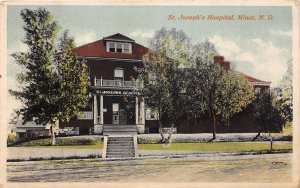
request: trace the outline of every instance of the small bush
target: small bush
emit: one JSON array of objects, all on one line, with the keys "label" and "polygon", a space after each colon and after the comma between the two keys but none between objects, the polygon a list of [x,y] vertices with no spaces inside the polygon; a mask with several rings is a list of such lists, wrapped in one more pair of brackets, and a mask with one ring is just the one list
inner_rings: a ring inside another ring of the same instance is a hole
[{"label": "small bush", "polygon": [[8,133],[7,141],[7,145],[11,144],[15,142],[16,142],[17,139],[16,134],[12,133],[10,133],[9,135]]},{"label": "small bush", "polygon": [[292,122],[288,122],[283,128],[282,133],[286,135],[292,136],[293,135],[293,131]]}]

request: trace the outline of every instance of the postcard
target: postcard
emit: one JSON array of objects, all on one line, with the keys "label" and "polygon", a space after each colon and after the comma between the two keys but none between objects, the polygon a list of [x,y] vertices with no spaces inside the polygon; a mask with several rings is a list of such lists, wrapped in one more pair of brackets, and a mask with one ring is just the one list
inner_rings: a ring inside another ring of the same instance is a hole
[{"label": "postcard", "polygon": [[84,186],[99,187],[293,187],[300,187],[299,135],[299,2],[286,0],[278,1],[190,1],[173,2],[147,1],[1,1],[1,67],[0,71],[1,89],[0,109],[1,131],[1,154],[0,187],[80,187]]}]

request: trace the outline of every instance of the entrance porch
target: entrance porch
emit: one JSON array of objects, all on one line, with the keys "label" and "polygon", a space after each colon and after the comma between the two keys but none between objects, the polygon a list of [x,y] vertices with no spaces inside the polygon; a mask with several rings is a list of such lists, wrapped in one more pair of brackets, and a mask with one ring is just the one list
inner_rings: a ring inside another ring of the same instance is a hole
[{"label": "entrance porch", "polygon": [[93,111],[94,134],[102,134],[107,135],[114,134],[118,134],[125,135],[123,134],[133,135],[138,133],[141,134],[145,133],[145,110],[144,99],[137,97],[131,97],[123,95],[121,96],[119,92],[118,95],[114,95],[94,94]]}]

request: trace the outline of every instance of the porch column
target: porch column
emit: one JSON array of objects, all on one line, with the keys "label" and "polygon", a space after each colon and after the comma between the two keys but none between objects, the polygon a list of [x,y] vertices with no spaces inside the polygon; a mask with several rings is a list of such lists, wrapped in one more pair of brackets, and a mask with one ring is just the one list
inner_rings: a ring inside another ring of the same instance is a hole
[{"label": "porch column", "polygon": [[100,95],[100,124],[103,124],[104,120],[103,113],[103,95]]},{"label": "porch column", "polygon": [[94,114],[93,115],[94,121],[94,125],[98,123],[98,119],[97,121],[98,117],[98,110],[97,99],[97,95],[94,95],[94,99],[93,110]]},{"label": "porch column", "polygon": [[138,107],[139,109],[138,101],[138,97],[136,97],[135,100],[135,114],[136,124],[139,124],[139,110]]},{"label": "porch column", "polygon": [[142,98],[140,104],[140,124],[145,124],[145,111],[144,98]]}]

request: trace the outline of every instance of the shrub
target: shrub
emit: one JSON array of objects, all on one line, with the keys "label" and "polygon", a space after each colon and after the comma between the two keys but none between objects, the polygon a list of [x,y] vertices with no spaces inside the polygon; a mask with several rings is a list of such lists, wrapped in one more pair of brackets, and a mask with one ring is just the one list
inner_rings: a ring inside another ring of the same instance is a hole
[{"label": "shrub", "polygon": [[282,133],[286,135],[292,136],[293,135],[293,131],[292,122],[288,122],[283,128]]},{"label": "shrub", "polygon": [[16,134],[12,133],[10,133],[9,135],[8,133],[7,141],[7,145],[11,144],[15,142],[16,142],[17,139]]},{"label": "shrub", "polygon": [[[83,138],[70,138],[66,137],[64,138],[56,138],[56,145],[59,146],[63,146],[80,145],[95,145],[97,141],[95,139]],[[34,141],[24,142],[17,145],[18,146],[51,146],[52,144],[52,139],[50,138],[46,138],[48,139],[32,140]]]}]

